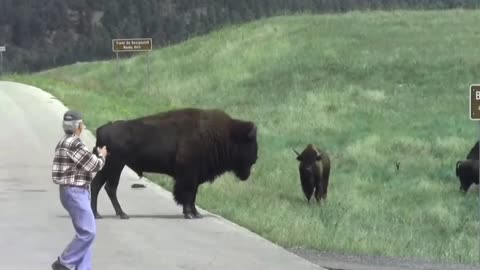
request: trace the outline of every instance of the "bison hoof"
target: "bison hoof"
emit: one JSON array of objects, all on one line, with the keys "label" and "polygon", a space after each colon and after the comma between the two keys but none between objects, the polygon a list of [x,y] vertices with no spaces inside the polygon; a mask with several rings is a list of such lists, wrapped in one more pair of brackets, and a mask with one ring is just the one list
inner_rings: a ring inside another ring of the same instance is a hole
[{"label": "bison hoof", "polygon": [[184,218],[187,219],[193,219],[194,217],[195,216],[191,213],[184,213]]},{"label": "bison hoof", "polygon": [[121,213],[119,214],[116,215],[121,217],[119,218],[121,219],[129,219],[130,217],[125,213]]},{"label": "bison hoof", "polygon": [[194,213],[193,217],[194,215],[194,218],[200,219],[204,217],[199,213],[197,212],[198,213]]}]

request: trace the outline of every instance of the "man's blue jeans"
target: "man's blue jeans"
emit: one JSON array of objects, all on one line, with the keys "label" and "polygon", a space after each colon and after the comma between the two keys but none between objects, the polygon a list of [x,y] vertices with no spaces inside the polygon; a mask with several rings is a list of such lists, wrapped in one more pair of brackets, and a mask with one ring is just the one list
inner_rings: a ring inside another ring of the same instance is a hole
[{"label": "man's blue jeans", "polygon": [[67,267],[75,267],[76,270],[92,270],[92,247],[96,232],[96,228],[95,219],[90,204],[91,195],[88,189],[80,187],[64,186],[60,186],[60,199],[63,206],[70,215],[76,234],[74,238],[66,248],[65,248],[60,257],[60,262]]}]

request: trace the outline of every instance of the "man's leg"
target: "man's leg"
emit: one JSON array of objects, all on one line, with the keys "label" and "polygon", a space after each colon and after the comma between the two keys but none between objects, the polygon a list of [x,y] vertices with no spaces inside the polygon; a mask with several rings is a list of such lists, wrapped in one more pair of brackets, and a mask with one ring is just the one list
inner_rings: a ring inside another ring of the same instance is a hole
[{"label": "man's leg", "polygon": [[[83,258],[80,262],[75,270],[92,270],[92,256],[93,250],[92,252],[93,246],[94,245],[90,245],[85,254]],[[89,199],[91,202],[91,192],[89,195]],[[95,218],[95,216],[93,213],[93,211],[92,209],[92,213]]]},{"label": "man's leg", "polygon": [[92,270],[92,244],[87,250],[83,258],[80,262],[75,270]]},{"label": "man's leg", "polygon": [[89,254],[89,250],[92,246],[96,231],[95,220],[90,204],[90,194],[88,190],[80,187],[61,187],[60,190],[62,204],[71,216],[73,225],[76,231],[76,235],[69,245],[64,250],[60,257],[60,262],[65,265],[70,266],[79,266],[80,262],[82,268],[77,268],[78,270],[91,269],[91,254]]}]

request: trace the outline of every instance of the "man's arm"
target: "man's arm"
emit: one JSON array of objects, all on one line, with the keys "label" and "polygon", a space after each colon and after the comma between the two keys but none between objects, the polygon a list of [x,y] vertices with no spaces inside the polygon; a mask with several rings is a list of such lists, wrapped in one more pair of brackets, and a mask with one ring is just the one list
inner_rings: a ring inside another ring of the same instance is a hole
[{"label": "man's arm", "polygon": [[82,168],[87,171],[92,172],[96,172],[102,169],[105,163],[105,156],[98,157],[92,153],[88,151],[88,149],[81,143],[75,143],[69,151],[67,151],[68,156],[74,161],[77,166]]}]

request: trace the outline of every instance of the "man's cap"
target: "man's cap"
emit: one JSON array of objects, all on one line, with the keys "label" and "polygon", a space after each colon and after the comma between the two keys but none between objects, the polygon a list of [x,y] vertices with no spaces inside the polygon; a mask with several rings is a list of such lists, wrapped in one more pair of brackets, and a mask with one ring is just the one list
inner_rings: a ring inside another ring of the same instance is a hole
[{"label": "man's cap", "polygon": [[64,114],[63,119],[65,121],[69,121],[82,120],[83,118],[83,117],[82,113],[74,110],[69,110]]}]

